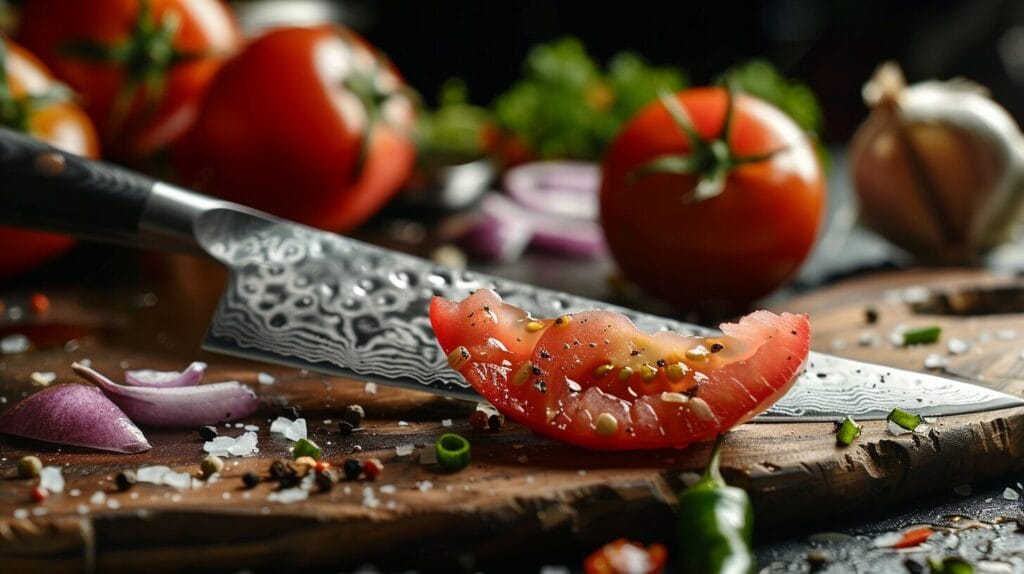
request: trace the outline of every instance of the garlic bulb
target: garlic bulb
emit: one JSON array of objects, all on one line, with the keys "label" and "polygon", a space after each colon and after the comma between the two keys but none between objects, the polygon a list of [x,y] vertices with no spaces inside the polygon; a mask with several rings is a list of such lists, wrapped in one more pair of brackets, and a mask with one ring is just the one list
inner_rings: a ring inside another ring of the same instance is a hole
[{"label": "garlic bulb", "polygon": [[989,97],[983,87],[960,79],[947,82],[931,81],[907,86],[898,65],[889,62],[881,66],[862,92],[873,112],[855,133],[850,149],[850,172],[860,203],[862,221],[887,239],[927,263],[972,263],[1006,239],[1012,225],[1017,219],[1024,201],[1024,138],[1012,117]]}]

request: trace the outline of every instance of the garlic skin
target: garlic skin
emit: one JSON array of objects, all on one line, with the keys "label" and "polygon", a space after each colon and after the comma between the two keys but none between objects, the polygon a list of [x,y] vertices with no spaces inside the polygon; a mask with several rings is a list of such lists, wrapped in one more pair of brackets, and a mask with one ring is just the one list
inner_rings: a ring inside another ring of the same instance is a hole
[{"label": "garlic skin", "polygon": [[989,97],[984,87],[962,80],[922,82],[908,87],[898,66],[892,62],[881,65],[862,93],[872,112],[854,135],[850,148],[850,173],[860,204],[862,221],[892,243],[914,255],[923,264],[976,264],[988,251],[1005,241],[1024,204],[1024,138],[1012,117]]}]

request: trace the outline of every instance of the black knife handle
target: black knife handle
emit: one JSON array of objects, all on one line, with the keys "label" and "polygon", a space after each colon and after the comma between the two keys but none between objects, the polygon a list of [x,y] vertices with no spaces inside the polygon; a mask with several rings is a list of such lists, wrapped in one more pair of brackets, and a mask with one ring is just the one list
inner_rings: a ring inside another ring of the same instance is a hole
[{"label": "black knife handle", "polygon": [[90,160],[61,151],[33,137],[6,129],[0,129],[0,223],[63,232],[104,240],[120,240],[137,232],[145,205],[156,182],[146,176],[106,163]]}]

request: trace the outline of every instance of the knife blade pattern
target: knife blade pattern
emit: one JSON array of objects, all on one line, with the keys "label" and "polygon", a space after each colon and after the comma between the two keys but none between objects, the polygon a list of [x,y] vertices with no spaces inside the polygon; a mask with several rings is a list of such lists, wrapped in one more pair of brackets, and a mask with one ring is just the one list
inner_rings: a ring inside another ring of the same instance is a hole
[{"label": "knife blade pattern", "polygon": [[197,222],[197,237],[207,252],[230,267],[231,277],[210,328],[206,346],[229,353],[281,363],[275,356],[285,356],[288,364],[423,390],[424,386],[455,395],[478,397],[461,375],[451,369],[434,336],[427,313],[433,295],[459,299],[480,288],[493,288],[507,301],[543,318],[600,306],[624,313],[641,328],[650,331],[670,329],[685,333],[713,333],[706,329],[563,293],[469,271],[449,269],[426,260],[377,247],[348,238],[289,223],[275,222],[228,210],[212,210]]}]

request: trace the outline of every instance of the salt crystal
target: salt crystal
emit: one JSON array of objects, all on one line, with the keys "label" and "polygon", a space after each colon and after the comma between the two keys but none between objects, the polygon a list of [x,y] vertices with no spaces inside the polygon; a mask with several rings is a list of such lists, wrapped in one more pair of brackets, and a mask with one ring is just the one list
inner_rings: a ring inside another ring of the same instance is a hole
[{"label": "salt crystal", "polygon": [[429,465],[437,463],[437,457],[436,448],[427,447],[420,449],[419,454],[419,460],[420,464]]},{"label": "salt crystal", "polygon": [[69,490],[68,494],[72,497],[76,497],[80,495],[81,494],[81,490],[77,488],[73,488]]},{"label": "salt crystal", "polygon": [[229,500],[231,497],[231,493],[229,492],[223,492],[222,494],[222,498],[225,500]]},{"label": "salt crystal", "polygon": [[139,492],[135,491],[131,493],[129,497],[133,500],[138,500],[140,497]]},{"label": "salt crystal", "polygon": [[115,499],[111,498],[106,501],[106,506],[110,509],[115,510],[120,508],[121,506],[120,502]]},{"label": "salt crystal", "polygon": [[581,469],[577,471],[578,476],[585,476],[587,475],[587,471],[585,469]]},{"label": "salt crystal", "polygon": [[268,373],[263,372],[259,372],[257,376],[257,380],[259,384],[267,385],[274,384],[276,380],[274,376],[273,376]]},{"label": "salt crystal", "polygon": [[252,424],[248,424],[243,427],[245,431],[250,431],[254,432],[259,430],[260,426]]},{"label": "salt crystal", "polygon": [[86,515],[90,512],[89,507],[85,504],[78,504],[76,508],[78,514],[82,515]]},{"label": "salt crystal", "polygon": [[397,508],[397,503],[393,500],[389,500],[386,505],[387,509],[392,510],[398,509]]},{"label": "salt crystal", "polygon": [[1002,495],[1003,499],[1014,501],[1020,499],[1020,494],[1015,490],[1009,487],[1007,487],[1004,491]]},{"label": "salt crystal", "polygon": [[923,362],[925,368],[934,369],[943,368],[948,366],[948,359],[936,353],[930,353],[925,358]]},{"label": "salt crystal", "polygon": [[372,382],[367,382],[364,387],[364,391],[366,394],[375,395],[377,394],[377,384]]},{"label": "salt crystal", "polygon": [[104,503],[106,499],[106,494],[102,491],[96,491],[90,498],[90,503],[96,505],[100,505]]},{"label": "salt crystal", "polygon": [[39,387],[46,387],[56,380],[57,376],[56,372],[33,372],[30,376],[32,384]]},{"label": "salt crystal", "polygon": [[380,506],[380,502],[377,498],[373,491],[372,487],[364,487],[362,491],[362,506],[370,508],[376,508]]},{"label": "salt crystal", "polygon": [[529,458],[525,455],[521,455],[517,457],[517,462],[524,464],[528,462]]},{"label": "salt crystal", "polygon": [[127,369],[130,367],[130,363],[126,360],[121,360],[120,365],[121,369]]},{"label": "salt crystal", "polygon": [[951,338],[948,343],[947,346],[949,353],[956,355],[965,353],[969,350],[970,346],[968,342],[962,339],[956,338]]},{"label": "salt crystal", "polygon": [[293,421],[285,417],[278,416],[272,423],[270,429],[270,433],[283,434],[288,440],[297,441],[303,438],[307,438],[307,426],[304,418],[299,418]]},{"label": "salt crystal", "polygon": [[81,345],[77,339],[73,339],[66,342],[63,348],[65,352],[74,352],[78,350]]},{"label": "salt crystal", "polygon": [[13,514],[14,518],[19,519],[27,519],[29,516],[29,510],[22,508],[17,508]]},{"label": "salt crystal", "polygon": [[452,419],[443,419],[441,422],[442,427],[448,428],[449,427],[453,426],[453,422]]},{"label": "salt crystal", "polygon": [[394,485],[388,484],[386,485],[382,485],[379,489],[381,493],[386,494],[393,494],[398,491]]},{"label": "salt crystal", "polygon": [[266,495],[266,499],[272,502],[280,502],[283,504],[289,504],[309,498],[309,491],[298,487],[293,488],[287,488],[283,490],[276,490]]},{"label": "salt crystal", "polygon": [[878,336],[872,333],[865,332],[860,335],[858,339],[858,345],[863,347],[867,347],[874,346],[878,344]]},{"label": "salt crystal", "polygon": [[212,440],[204,443],[203,447],[204,451],[214,455],[223,457],[228,456],[247,456],[259,451],[257,448],[258,439],[256,433],[252,431],[247,431],[238,437],[218,436]]},{"label": "salt crystal", "polygon": [[996,334],[996,338],[1002,340],[1012,340],[1016,338],[1016,331],[1013,329],[1007,328],[998,330]]},{"label": "salt crystal", "polygon": [[395,447],[396,455],[400,457],[404,456],[408,456],[412,454],[416,447],[412,444],[405,444],[403,445],[399,445]]},{"label": "salt crystal", "polygon": [[83,366],[86,367],[91,367],[92,363],[91,364],[91,359],[87,358],[84,358],[80,360],[79,359],[78,363]]},{"label": "salt crystal", "polygon": [[62,493],[65,487],[65,481],[62,475],[62,468],[53,466],[46,466],[41,469],[39,474],[40,478],[39,487],[52,493]]},{"label": "salt crystal", "polygon": [[397,424],[400,427],[405,427],[409,426],[409,423],[406,421],[399,420]]},{"label": "salt crystal", "polygon": [[533,483],[535,479],[533,475],[527,475],[525,478],[525,480],[527,484],[531,484]]},{"label": "salt crystal", "polygon": [[1,397],[0,398],[0,404],[6,404],[7,402],[7,397],[5,396]]},{"label": "salt crystal", "polygon": [[327,419],[323,420],[323,422],[324,425],[329,425],[333,424],[333,420],[331,419]]},{"label": "salt crystal", "polygon": [[176,503],[181,501],[183,498],[181,494],[176,494],[170,497],[171,501]]},{"label": "salt crystal", "polygon": [[32,509],[32,515],[38,517],[47,515],[50,511],[45,507],[39,506]]},{"label": "salt crystal", "polygon": [[19,334],[12,334],[0,339],[0,353],[5,354],[13,354],[22,353],[28,351],[30,347],[30,341],[26,336]]},{"label": "salt crystal", "polygon": [[344,495],[348,495],[352,493],[351,487],[346,485],[343,490]]},{"label": "salt crystal", "polygon": [[421,492],[425,492],[431,490],[433,487],[433,483],[428,480],[424,480],[416,483],[417,487]]},{"label": "salt crystal", "polygon": [[235,428],[242,428],[245,426],[244,423],[242,423],[238,422],[240,423],[235,423]]},{"label": "salt crystal", "polygon": [[9,309],[8,314],[9,318],[16,321],[19,320],[23,317],[24,313],[23,309],[16,306],[14,306]]}]

